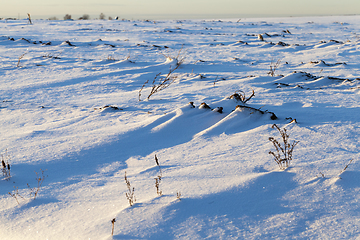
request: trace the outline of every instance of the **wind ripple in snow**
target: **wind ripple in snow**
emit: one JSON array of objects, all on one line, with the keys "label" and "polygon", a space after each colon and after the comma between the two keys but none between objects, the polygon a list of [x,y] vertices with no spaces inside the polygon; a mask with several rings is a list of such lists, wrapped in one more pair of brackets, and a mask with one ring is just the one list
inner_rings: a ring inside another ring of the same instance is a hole
[{"label": "wind ripple in snow", "polygon": [[[239,108],[232,107],[236,110],[229,110],[222,113],[217,112],[210,109],[206,109],[194,108],[189,104],[170,113],[171,117],[165,116],[166,120],[152,129],[152,133],[161,134],[164,138],[169,137],[179,137],[183,136],[185,132],[190,135],[186,137],[197,137],[204,136],[219,135],[223,133],[230,134],[246,131],[271,122],[272,113],[266,112],[261,112],[251,108]],[[228,99],[221,102],[226,104],[225,101],[229,101],[234,105],[234,101]]]}]

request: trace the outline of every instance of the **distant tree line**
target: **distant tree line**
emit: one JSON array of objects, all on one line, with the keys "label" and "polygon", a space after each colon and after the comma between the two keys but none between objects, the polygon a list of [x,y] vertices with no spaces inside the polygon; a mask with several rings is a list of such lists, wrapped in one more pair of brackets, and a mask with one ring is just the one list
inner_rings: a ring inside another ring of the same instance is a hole
[{"label": "distant tree line", "polygon": [[[82,20],[88,20],[90,19],[90,15],[88,14],[83,14],[82,16],[77,19]],[[72,16],[70,14],[66,14],[64,17],[64,20],[72,20]],[[103,13],[102,12],[99,16],[99,19],[104,20],[106,19],[106,15]],[[55,17],[51,18],[48,19],[50,20],[57,20],[57,18]],[[110,20],[114,19],[110,16],[107,18]],[[118,19],[118,17],[115,18]]]},{"label": "distant tree line", "polygon": [[[90,20],[90,15],[88,14],[83,14],[82,16],[77,19],[79,20]],[[73,15],[67,14],[62,18],[65,20],[73,20],[72,16]],[[103,13],[101,13],[98,19],[103,20],[107,19],[106,18],[106,15]],[[0,16],[0,20],[4,19],[9,20],[16,20],[21,18],[1,18]],[[48,20],[57,20],[59,19],[55,16],[51,17],[49,17]],[[28,19],[30,23],[32,23],[29,14],[27,19]],[[113,20],[113,19],[110,15],[108,18],[108,20]],[[117,20],[120,18],[116,17],[114,19]]]}]

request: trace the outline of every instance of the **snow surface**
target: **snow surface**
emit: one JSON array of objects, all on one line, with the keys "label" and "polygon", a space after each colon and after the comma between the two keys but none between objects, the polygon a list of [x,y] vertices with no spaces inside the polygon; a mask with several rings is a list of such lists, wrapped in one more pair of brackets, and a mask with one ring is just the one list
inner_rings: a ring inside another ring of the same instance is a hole
[{"label": "snow surface", "polygon": [[[360,70],[360,16],[334,17],[185,21],[56,21],[36,20],[32,26],[25,21],[0,20],[0,88],[1,154],[10,154],[11,178],[2,177],[0,181],[0,239],[271,239],[356,239],[360,237],[360,214],[358,200],[360,196],[359,152]],[[290,141],[300,141],[294,150],[290,167],[281,171],[268,151],[275,151],[269,137],[281,140],[279,132],[272,128],[273,123],[288,130]],[[159,79],[176,67],[176,57],[186,59],[173,74],[176,79],[169,87],[156,93],[147,101],[152,81],[160,73]],[[36,171],[40,177],[42,169],[45,177],[36,199],[31,201],[29,187],[37,187]],[[137,199],[131,208],[125,195],[128,191],[124,178],[125,172]],[[229,96],[242,90],[248,98],[254,89],[255,95],[245,104]],[[155,179],[160,173],[154,155],[158,158],[162,173],[160,186],[163,196],[156,194]],[[272,77],[268,73],[278,60],[282,60]],[[16,187],[23,198],[18,197],[19,204],[9,193],[16,194]],[[115,217],[114,235],[111,236],[112,221]],[[199,107],[204,101],[210,108]],[[271,119],[271,112],[277,116],[276,120]],[[147,80],[139,98],[139,91]]]}]

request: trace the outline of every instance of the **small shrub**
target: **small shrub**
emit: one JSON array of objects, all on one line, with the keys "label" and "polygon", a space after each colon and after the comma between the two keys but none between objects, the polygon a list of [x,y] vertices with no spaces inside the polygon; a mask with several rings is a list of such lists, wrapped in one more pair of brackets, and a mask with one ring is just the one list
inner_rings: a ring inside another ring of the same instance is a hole
[{"label": "small shrub", "polygon": [[79,20],[89,20],[90,18],[91,17],[87,14],[82,14],[84,15],[80,17]]},{"label": "small shrub", "polygon": [[67,14],[64,16],[64,20],[71,20],[72,19],[71,15]]},{"label": "small shrub", "polygon": [[126,170],[125,172],[125,181],[127,185],[128,191],[128,193],[126,193],[126,197],[128,201],[130,206],[134,206],[133,205],[136,201],[135,195],[134,194],[135,188],[133,187],[131,187],[131,185],[126,175]]},{"label": "small shrub", "polygon": [[275,127],[279,132],[282,138],[283,144],[282,144],[274,138],[273,137],[269,137],[269,139],[273,144],[276,150],[275,152],[269,150],[269,154],[273,155],[276,162],[279,166],[280,169],[285,169],[289,166],[292,159],[292,155],[294,148],[298,143],[300,141],[293,141],[290,145],[289,140],[289,134],[287,134],[287,130],[284,128],[285,129],[281,129],[275,124],[271,127],[273,128]]}]

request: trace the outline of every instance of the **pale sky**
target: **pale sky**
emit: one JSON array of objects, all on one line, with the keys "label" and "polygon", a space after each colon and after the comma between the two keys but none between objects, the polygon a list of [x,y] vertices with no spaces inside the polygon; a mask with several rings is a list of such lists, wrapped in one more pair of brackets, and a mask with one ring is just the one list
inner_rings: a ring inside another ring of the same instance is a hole
[{"label": "pale sky", "polygon": [[65,14],[70,14],[75,19],[85,14],[89,14],[91,19],[98,18],[100,13],[104,13],[108,18],[108,16],[132,19],[144,18],[155,19],[218,18],[266,17],[279,16],[309,16],[360,14],[360,0],[251,0],[147,0],[43,0],[0,0],[0,17],[26,18],[26,14],[30,13],[33,19],[55,17],[62,19]]}]

